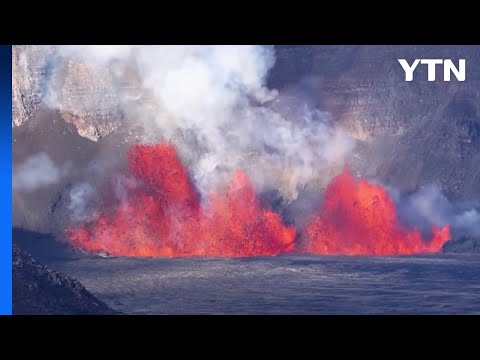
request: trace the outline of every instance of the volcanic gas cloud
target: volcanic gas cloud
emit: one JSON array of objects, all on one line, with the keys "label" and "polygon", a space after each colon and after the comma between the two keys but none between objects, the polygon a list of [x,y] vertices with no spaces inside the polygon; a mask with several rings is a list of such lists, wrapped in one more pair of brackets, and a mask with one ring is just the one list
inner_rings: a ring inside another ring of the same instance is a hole
[{"label": "volcanic gas cloud", "polygon": [[94,221],[67,229],[67,236],[73,245],[82,249],[95,252],[105,252],[119,256],[191,256],[240,257],[283,254],[295,251],[319,254],[374,255],[392,255],[437,252],[450,237],[449,225],[441,229],[434,228],[432,239],[426,243],[417,229],[409,230],[399,224],[395,204],[386,191],[378,185],[372,185],[363,180],[358,181],[346,170],[334,179],[326,190],[323,203],[317,213],[307,224],[302,245],[295,243],[299,237],[294,227],[285,225],[277,214],[259,201],[246,174],[240,170],[234,173],[229,184],[210,193],[205,201],[201,202],[199,193],[191,181],[172,144],[133,145],[128,154],[129,170],[140,182],[139,186],[129,190],[127,197],[117,204],[104,207]]}]

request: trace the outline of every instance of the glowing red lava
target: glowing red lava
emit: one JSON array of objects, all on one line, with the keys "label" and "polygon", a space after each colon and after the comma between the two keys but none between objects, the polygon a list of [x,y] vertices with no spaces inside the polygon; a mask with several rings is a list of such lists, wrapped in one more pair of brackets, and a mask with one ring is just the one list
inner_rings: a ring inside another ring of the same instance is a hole
[{"label": "glowing red lava", "polygon": [[362,180],[356,180],[347,169],[333,180],[325,192],[324,200],[318,212],[307,225],[305,234],[305,245],[295,249],[296,231],[294,227],[284,225],[280,216],[260,203],[246,174],[241,171],[235,172],[229,185],[223,189],[212,192],[202,207],[199,193],[191,181],[172,144],[133,145],[128,154],[130,172],[141,182],[140,186],[130,190],[127,198],[114,205],[104,208],[95,221],[67,229],[67,237],[75,247],[94,252],[105,252],[116,256],[177,257],[184,256],[245,257],[288,253],[294,250],[317,254],[380,255],[397,255],[440,251],[444,243],[450,239],[450,230],[448,225],[441,229],[434,228],[432,240],[426,243],[417,229],[410,231],[399,224],[395,204],[385,189]]},{"label": "glowing red lava", "polygon": [[426,243],[417,229],[409,230],[400,225],[398,219],[396,205],[385,189],[378,185],[371,184],[363,180],[356,180],[346,168],[343,173],[334,178],[326,190],[322,204],[317,214],[308,225],[306,230],[307,236],[305,251],[310,253],[321,254],[370,255],[397,255],[436,252],[440,251],[444,243],[450,239],[450,229],[448,225],[441,229],[437,228],[432,228],[432,239]]},{"label": "glowing red lava", "polygon": [[187,172],[181,163],[173,146],[169,144],[161,144],[153,146],[136,145],[131,148],[128,155],[130,171],[143,182],[142,186],[130,192],[127,199],[114,207],[104,210],[93,223],[66,230],[73,245],[85,250],[108,253],[119,256],[205,256],[242,257],[266,255],[274,255],[290,252],[294,249],[295,229],[284,225],[278,215],[261,205],[246,174],[240,171],[235,172],[230,184],[225,190],[212,193],[204,209],[200,204],[198,193],[190,181]]}]

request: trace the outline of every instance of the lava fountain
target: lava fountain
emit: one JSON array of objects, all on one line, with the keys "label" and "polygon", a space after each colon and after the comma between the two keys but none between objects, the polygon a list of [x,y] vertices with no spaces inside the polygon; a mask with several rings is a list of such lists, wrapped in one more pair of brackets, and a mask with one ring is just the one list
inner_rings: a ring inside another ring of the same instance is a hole
[{"label": "lava fountain", "polygon": [[246,174],[241,171],[235,172],[230,183],[226,188],[210,194],[205,206],[200,206],[200,196],[188,177],[188,173],[181,163],[173,146],[169,144],[157,145],[133,145],[128,154],[129,170],[142,182],[141,186],[129,192],[128,197],[119,204],[103,210],[94,222],[67,230],[67,235],[73,245],[82,249],[95,252],[105,252],[118,256],[183,256],[244,257],[266,255],[275,255],[293,251],[296,234],[295,228],[283,225],[279,215],[260,203]]},{"label": "lava fountain", "polygon": [[364,180],[357,180],[346,167],[343,173],[334,178],[326,190],[323,201],[317,213],[311,220],[307,226],[306,233],[306,243],[304,251],[310,253],[331,255],[335,254],[356,255],[407,255],[411,254],[439,252],[444,244],[450,239],[450,229],[448,225],[442,228],[432,228],[432,239],[426,243],[418,229],[408,230],[399,223],[396,206],[386,190],[379,185],[371,184]]},{"label": "lava fountain", "polygon": [[303,245],[296,244],[297,234],[295,227],[285,225],[278,214],[260,202],[245,172],[239,170],[234,173],[229,185],[211,192],[203,202],[186,169],[182,164],[173,145],[169,144],[133,145],[128,152],[128,162],[130,173],[140,182],[139,186],[129,190],[126,197],[112,205],[104,207],[94,221],[66,229],[67,237],[73,246],[92,252],[105,252],[116,256],[143,257],[185,257],[194,256],[217,257],[244,257],[285,254],[295,251],[317,254],[374,255],[400,255],[440,251],[444,243],[450,239],[450,230],[448,225],[441,229],[433,228],[431,241],[425,241],[417,229],[408,230],[399,223],[395,203],[382,187],[354,178],[347,169],[332,181],[325,192],[322,204],[316,214],[310,219],[302,236]]}]

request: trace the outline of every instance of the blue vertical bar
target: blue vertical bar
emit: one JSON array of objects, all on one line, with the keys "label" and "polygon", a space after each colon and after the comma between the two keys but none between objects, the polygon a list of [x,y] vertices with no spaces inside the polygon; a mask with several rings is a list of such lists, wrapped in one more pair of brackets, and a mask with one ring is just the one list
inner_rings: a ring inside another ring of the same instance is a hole
[{"label": "blue vertical bar", "polygon": [[1,154],[0,159],[0,199],[1,203],[0,208],[0,315],[12,314],[12,231],[11,227],[12,219],[12,178],[11,174],[12,168],[12,74],[12,47],[9,45],[0,45],[0,149]]}]

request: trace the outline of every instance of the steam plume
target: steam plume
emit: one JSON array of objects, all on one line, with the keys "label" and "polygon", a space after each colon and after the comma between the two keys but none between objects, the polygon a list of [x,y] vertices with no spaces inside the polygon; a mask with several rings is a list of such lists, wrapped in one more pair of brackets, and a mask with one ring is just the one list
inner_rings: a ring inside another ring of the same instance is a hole
[{"label": "steam plume", "polygon": [[[278,188],[286,198],[296,198],[298,186],[313,180],[328,167],[334,165],[340,169],[354,144],[352,139],[334,125],[327,114],[309,106],[301,99],[296,99],[296,111],[288,114],[282,110],[292,99],[283,97],[275,90],[265,87],[266,78],[275,61],[274,49],[270,46],[56,46],[54,53],[58,62],[72,59],[83,62],[90,67],[108,66],[114,78],[121,79],[127,67],[135,69],[140,81],[139,96],[123,96],[120,102],[125,112],[137,114],[147,131],[142,141],[146,143],[158,140],[158,134],[162,141],[173,141],[177,146],[183,161],[188,165],[197,186],[203,195],[220,183],[225,183],[236,169],[245,169],[257,188]],[[145,100],[154,102],[153,113],[147,113]],[[59,93],[52,82],[49,94]]]},{"label": "steam plume", "polygon": [[72,214],[72,219],[75,221],[88,221],[94,219],[95,215],[96,215],[95,211],[91,208],[96,191],[89,183],[85,182],[80,182],[75,185],[69,192],[69,201],[68,208]]},{"label": "steam plume", "polygon": [[397,201],[399,204],[400,213],[404,219],[409,225],[419,227],[423,232],[432,225],[441,226],[450,224],[453,230],[459,235],[467,235],[480,236],[480,214],[478,210],[480,204],[469,203],[465,202],[461,203],[451,203],[437,186],[429,185],[410,195],[403,198],[399,198],[397,193]]},{"label": "steam plume", "polygon": [[27,192],[32,192],[38,189],[52,185],[58,182],[64,175],[66,169],[62,169],[56,166],[50,157],[45,152],[40,152],[30,156],[19,165],[14,167],[12,175],[12,189]]}]

